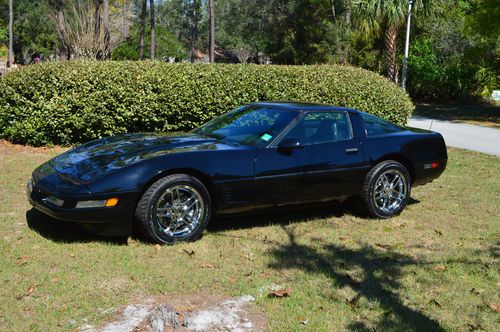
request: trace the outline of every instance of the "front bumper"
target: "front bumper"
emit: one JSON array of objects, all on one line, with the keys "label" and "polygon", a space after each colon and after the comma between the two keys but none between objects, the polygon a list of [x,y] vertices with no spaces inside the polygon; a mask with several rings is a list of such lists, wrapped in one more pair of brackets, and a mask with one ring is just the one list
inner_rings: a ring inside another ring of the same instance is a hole
[{"label": "front bumper", "polygon": [[[59,193],[55,194],[47,192],[38,187],[30,181],[28,184],[27,193],[29,202],[34,208],[51,217],[57,220],[78,223],[94,233],[102,235],[127,235],[131,233],[135,208],[139,193],[137,192],[130,192],[102,195],[93,195],[84,197],[64,196]],[[80,200],[99,199],[106,199],[116,197],[120,200],[117,205],[113,207],[91,208],[75,208],[76,202]],[[61,199],[65,202],[61,207],[57,206],[46,200],[47,196],[54,196]]]}]

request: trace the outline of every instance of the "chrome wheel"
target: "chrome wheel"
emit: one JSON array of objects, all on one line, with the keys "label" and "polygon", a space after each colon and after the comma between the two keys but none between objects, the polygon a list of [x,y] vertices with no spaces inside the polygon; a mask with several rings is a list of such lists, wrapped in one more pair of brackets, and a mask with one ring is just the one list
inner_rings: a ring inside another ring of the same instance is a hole
[{"label": "chrome wheel", "polygon": [[377,179],[373,190],[372,199],[376,207],[385,213],[391,214],[399,210],[404,203],[408,190],[407,183],[403,174],[398,170],[392,169],[384,172]]},{"label": "chrome wheel", "polygon": [[199,192],[193,187],[186,185],[178,185],[169,188],[161,195],[154,207],[153,215],[161,229],[165,234],[174,238],[178,238],[185,237],[191,234],[205,217],[205,208],[203,199]]}]

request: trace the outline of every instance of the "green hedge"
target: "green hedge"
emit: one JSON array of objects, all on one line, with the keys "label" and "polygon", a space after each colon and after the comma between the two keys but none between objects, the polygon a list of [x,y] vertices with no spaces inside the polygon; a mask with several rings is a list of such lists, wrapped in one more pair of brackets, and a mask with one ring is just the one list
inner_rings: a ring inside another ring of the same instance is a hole
[{"label": "green hedge", "polygon": [[156,62],[78,62],[50,63],[28,66],[7,75],[0,80],[0,137],[13,142],[35,145],[54,144],[70,145],[109,135],[128,132],[153,131],[172,131],[187,130],[245,103],[261,100],[301,101],[325,103],[356,108],[379,116],[400,124],[405,124],[414,107],[408,96],[397,86],[377,74],[358,68],[332,65],[310,66],[209,65],[171,64]]}]

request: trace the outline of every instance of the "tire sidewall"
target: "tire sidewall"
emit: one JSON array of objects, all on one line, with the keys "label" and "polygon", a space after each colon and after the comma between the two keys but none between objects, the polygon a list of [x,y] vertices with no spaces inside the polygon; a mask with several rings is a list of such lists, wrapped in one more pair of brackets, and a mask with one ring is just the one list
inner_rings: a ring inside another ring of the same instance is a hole
[{"label": "tire sidewall", "polygon": [[[209,194],[204,185],[198,179],[188,176],[183,176],[176,179],[173,179],[162,184],[154,193],[147,209],[147,225],[152,236],[159,242],[167,244],[171,244],[176,242],[189,241],[193,241],[200,237],[207,225],[211,215],[211,202]],[[177,238],[175,237],[169,236],[163,232],[156,219],[153,215],[154,207],[165,191],[174,186],[178,186],[179,185],[187,185],[192,187],[197,190],[204,202],[204,217],[192,232],[186,236]]]},{"label": "tire sidewall", "polygon": [[[368,189],[366,200],[369,207],[373,215],[379,218],[384,219],[390,218],[400,214],[405,208],[411,195],[411,187],[410,176],[407,170],[404,166],[397,162],[390,162],[380,167],[374,172],[369,180],[369,184]],[[376,184],[381,174],[390,170],[395,170],[399,171],[403,175],[403,179],[406,183],[406,194],[402,203],[400,207],[395,211],[391,213],[384,212],[377,207],[372,199]]]}]

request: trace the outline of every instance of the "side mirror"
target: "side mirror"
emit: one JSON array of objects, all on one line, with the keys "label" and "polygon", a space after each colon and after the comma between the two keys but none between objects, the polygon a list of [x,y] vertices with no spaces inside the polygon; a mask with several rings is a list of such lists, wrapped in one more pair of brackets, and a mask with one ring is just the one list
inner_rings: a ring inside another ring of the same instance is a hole
[{"label": "side mirror", "polygon": [[290,154],[292,150],[296,149],[300,149],[303,147],[301,142],[297,139],[294,138],[290,138],[283,141],[278,144],[278,150],[283,153]]}]

